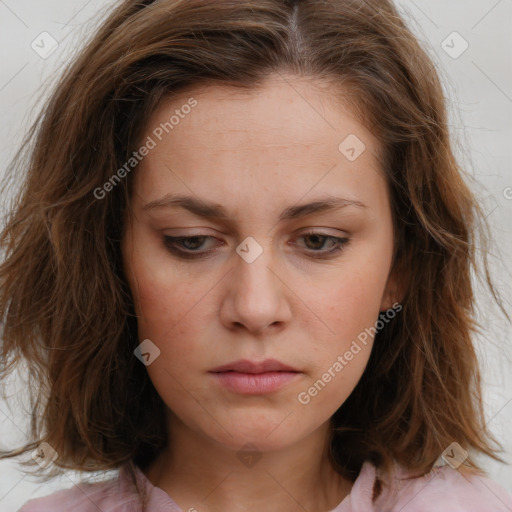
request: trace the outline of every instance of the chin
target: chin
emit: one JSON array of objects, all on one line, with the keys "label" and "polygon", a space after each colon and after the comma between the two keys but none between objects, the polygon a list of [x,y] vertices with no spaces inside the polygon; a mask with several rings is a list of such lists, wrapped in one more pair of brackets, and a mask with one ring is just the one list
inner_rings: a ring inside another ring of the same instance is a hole
[{"label": "chin", "polygon": [[251,445],[261,452],[279,450],[287,447],[300,439],[300,434],[296,428],[291,428],[290,424],[284,426],[286,415],[279,419],[282,422],[269,421],[257,423],[251,419],[249,414],[245,421],[234,421],[229,427],[225,421],[222,425],[225,429],[217,425],[215,432],[209,430],[208,435],[215,438],[215,441],[221,444],[225,447],[238,451],[247,445]]}]

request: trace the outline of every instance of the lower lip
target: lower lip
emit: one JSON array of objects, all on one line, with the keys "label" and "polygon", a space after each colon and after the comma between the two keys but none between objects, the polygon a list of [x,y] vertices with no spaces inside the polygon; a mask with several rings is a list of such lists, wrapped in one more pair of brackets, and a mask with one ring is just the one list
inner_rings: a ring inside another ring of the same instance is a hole
[{"label": "lower lip", "polygon": [[278,372],[268,372],[256,374],[234,372],[234,371],[224,372],[212,373],[221,385],[234,392],[242,394],[261,394],[275,391],[298,377],[299,373],[282,371]]}]

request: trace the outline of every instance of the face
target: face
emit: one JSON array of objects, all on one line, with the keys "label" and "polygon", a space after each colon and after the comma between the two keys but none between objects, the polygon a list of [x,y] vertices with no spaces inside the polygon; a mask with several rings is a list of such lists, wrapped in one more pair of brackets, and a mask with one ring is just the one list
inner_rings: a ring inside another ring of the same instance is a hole
[{"label": "face", "polygon": [[[320,83],[292,77],[269,79],[263,88],[248,92],[221,85],[192,89],[161,104],[151,117],[141,143],[149,147],[134,173],[132,210],[127,219],[122,248],[126,273],[135,303],[140,341],[150,340],[150,363],[146,368],[156,389],[171,412],[171,420],[216,443],[236,450],[250,442],[263,451],[280,449],[307,437],[325,424],[348,397],[363,373],[373,342],[372,333],[380,311],[390,308],[394,301],[390,271],[393,248],[392,221],[388,190],[379,162],[380,142],[340,102],[334,103],[332,90]],[[280,371],[283,367],[237,367],[231,363],[242,360],[258,363],[272,358],[296,371]],[[222,365],[239,371],[211,372]]]}]

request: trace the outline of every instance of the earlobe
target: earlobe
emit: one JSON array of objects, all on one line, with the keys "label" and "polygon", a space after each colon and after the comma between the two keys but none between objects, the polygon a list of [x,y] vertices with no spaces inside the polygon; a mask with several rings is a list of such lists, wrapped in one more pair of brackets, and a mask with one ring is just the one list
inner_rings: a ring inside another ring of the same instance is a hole
[{"label": "earlobe", "polygon": [[398,275],[396,272],[392,272],[388,278],[384,292],[382,298],[380,308],[380,312],[384,312],[388,310],[393,308],[396,303],[400,303],[403,299],[404,294],[401,286],[398,279]]},{"label": "earlobe", "polygon": [[381,303],[379,312],[383,313],[392,308],[392,306],[396,301],[393,296],[393,295],[389,294],[385,294]]}]

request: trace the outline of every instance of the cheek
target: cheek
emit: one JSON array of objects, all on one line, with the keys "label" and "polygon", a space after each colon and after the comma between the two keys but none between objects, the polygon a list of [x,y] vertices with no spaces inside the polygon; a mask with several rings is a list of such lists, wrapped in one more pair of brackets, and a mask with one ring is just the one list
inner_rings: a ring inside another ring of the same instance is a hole
[{"label": "cheek", "polygon": [[148,274],[143,272],[138,275],[138,296],[136,300],[136,311],[139,329],[139,336],[152,339],[154,343],[163,348],[168,345],[168,341],[172,339],[173,347],[179,350],[180,340],[187,338],[189,347],[195,338],[201,324],[200,316],[200,306],[197,299],[201,296],[185,283],[173,280],[165,275]]},{"label": "cheek", "polygon": [[366,328],[374,324],[378,319],[382,299],[387,279],[387,265],[380,262],[370,261],[351,261],[347,259],[341,267],[336,279],[332,279],[316,286],[308,292],[308,303],[313,311],[318,312],[318,316],[329,329],[325,331],[337,339],[350,344],[350,340]]},{"label": "cheek", "polygon": [[140,249],[136,249],[131,253],[129,276],[129,282],[133,295],[137,315],[140,321],[148,325],[154,323],[154,327],[158,327],[163,322],[166,328],[177,323],[179,319],[184,317],[191,308],[195,293],[192,287],[197,286],[197,279],[193,281],[189,274],[184,275],[180,265],[170,265],[168,257],[166,258],[164,251],[157,250],[149,245],[144,248],[145,244],[139,244]]},{"label": "cheek", "polygon": [[180,265],[169,265],[169,262],[153,262],[150,255],[142,251],[133,255],[131,262],[130,286],[133,291],[135,310],[137,318],[139,340],[149,339],[160,349],[162,357],[158,358],[158,364],[148,366],[148,370],[158,367],[165,361],[165,368],[173,374],[180,373],[180,363],[183,368],[188,366],[188,362],[197,362],[200,349],[196,340],[200,340],[205,325],[211,325],[212,313],[205,296],[214,284],[210,279],[192,279],[180,269]]},{"label": "cheek", "polygon": [[376,323],[378,319],[382,297],[386,284],[391,256],[376,246],[374,250],[363,254],[359,251],[355,251],[344,259],[339,268],[338,278],[315,288],[309,296],[308,304],[328,329],[322,326],[323,336],[316,336],[316,343],[312,344],[310,349],[313,353],[314,364],[309,383],[311,394],[305,390],[314,407],[336,407],[342,404],[359,381],[368,361],[372,349]]},{"label": "cheek", "polygon": [[297,401],[313,416],[323,417],[332,415],[344,403],[359,381],[367,364],[373,344],[373,329],[379,315],[380,298],[386,280],[376,272],[360,272],[350,271],[347,264],[345,277],[334,283],[322,293],[315,293],[313,310],[320,312],[319,316],[323,323],[329,327],[329,331],[323,336],[315,336],[310,327],[310,337],[317,340],[307,348],[311,353],[311,369],[309,377],[299,391]]}]

